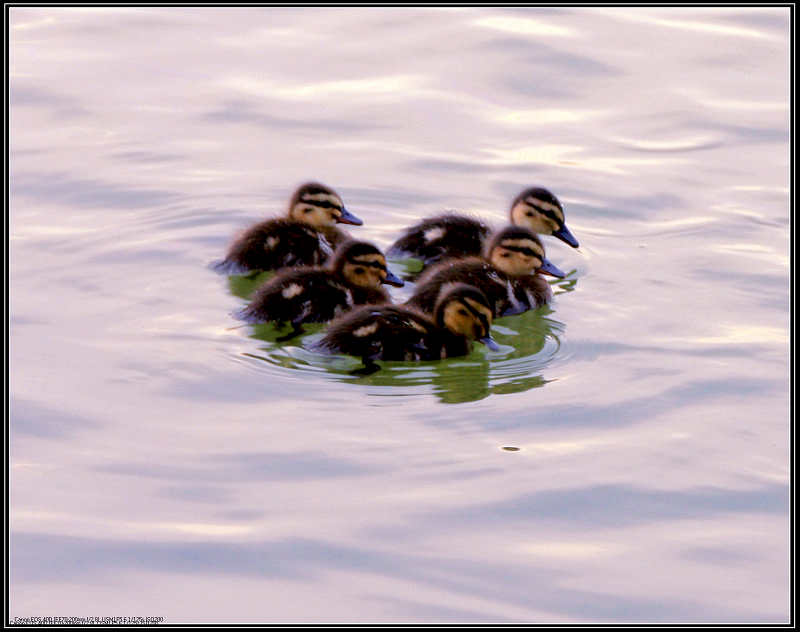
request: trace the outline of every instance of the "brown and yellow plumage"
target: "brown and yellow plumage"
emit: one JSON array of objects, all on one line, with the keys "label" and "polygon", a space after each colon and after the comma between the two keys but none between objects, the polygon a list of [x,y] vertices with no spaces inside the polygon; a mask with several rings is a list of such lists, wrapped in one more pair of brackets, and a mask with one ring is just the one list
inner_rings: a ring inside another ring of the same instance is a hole
[{"label": "brown and yellow plumage", "polygon": [[353,355],[361,358],[367,367],[373,366],[375,360],[403,361],[430,360],[466,355],[471,349],[473,339],[482,342],[493,348],[497,348],[490,336],[492,312],[485,296],[476,288],[462,284],[456,284],[440,297],[432,317],[404,306],[370,306],[362,307],[334,321],[323,339],[317,343],[316,348],[323,351]]},{"label": "brown and yellow plumage", "polygon": [[217,270],[231,274],[244,273],[253,270],[270,270],[288,267],[321,265],[329,259],[335,248],[348,238],[347,234],[336,228],[336,223],[362,224],[361,220],[346,210],[340,196],[327,186],[314,182],[301,185],[290,199],[287,217],[265,220],[250,227],[231,245],[224,260],[216,265]]},{"label": "brown and yellow plumage", "polygon": [[257,290],[248,305],[237,315],[248,322],[289,322],[297,329],[305,322],[326,322],[358,305],[387,303],[391,300],[381,284],[402,286],[403,282],[388,270],[384,256],[379,249],[370,243],[359,241],[349,241],[338,248],[330,265],[326,268],[305,267],[281,271]]},{"label": "brown and yellow plumage", "polygon": [[549,285],[539,272],[543,272],[563,277],[562,273],[546,259],[543,246],[534,233],[525,227],[509,226],[494,235],[487,247],[486,257],[473,257],[447,260],[427,270],[419,279],[414,293],[406,304],[427,313],[433,313],[439,295],[454,283],[467,283],[480,289],[487,298],[495,317],[517,313],[535,308],[549,301],[552,295]]},{"label": "brown and yellow plumage", "polygon": [[[408,257],[421,259],[427,266],[449,258],[480,256],[490,233],[488,225],[481,221],[464,215],[449,213],[423,220],[410,228],[389,248],[388,255],[395,258]],[[535,233],[555,236],[573,247],[578,247],[578,242],[566,226],[563,208],[556,196],[546,189],[539,187],[529,187],[515,197],[511,204],[509,215],[512,224],[529,228]]]}]

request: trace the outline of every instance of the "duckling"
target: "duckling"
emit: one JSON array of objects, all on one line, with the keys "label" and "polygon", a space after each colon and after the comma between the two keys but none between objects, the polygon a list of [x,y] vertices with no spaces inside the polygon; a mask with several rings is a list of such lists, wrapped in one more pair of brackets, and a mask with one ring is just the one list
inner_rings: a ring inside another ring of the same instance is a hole
[{"label": "duckling", "polygon": [[281,271],[257,290],[248,306],[241,310],[236,316],[250,323],[274,321],[280,325],[287,320],[293,325],[293,332],[277,340],[288,340],[303,332],[302,324],[308,322],[326,322],[357,305],[389,303],[391,298],[381,285],[386,284],[402,287],[404,283],[387,268],[385,257],[377,247],[367,242],[359,241],[349,241],[341,245],[327,268],[303,267]]},{"label": "duckling", "polygon": [[300,185],[291,197],[288,208],[288,217],[271,219],[257,223],[245,231],[231,246],[224,260],[215,266],[218,270],[228,273],[241,273],[252,270],[269,270],[287,267],[321,265],[328,260],[334,248],[347,239],[348,235],[335,227],[337,223],[361,225],[363,221],[345,209],[340,196],[329,187],[315,182]]},{"label": "duckling", "polygon": [[324,338],[314,346],[318,350],[335,353],[343,353],[361,357],[365,367],[354,372],[358,374],[369,374],[379,370],[374,360],[401,361],[430,360],[466,355],[472,348],[472,340],[476,340],[495,350],[500,349],[491,337],[492,310],[486,297],[478,288],[457,282],[449,287],[437,300],[432,318],[408,307],[390,305],[361,307],[333,322]]},{"label": "duckling", "polygon": [[519,313],[538,307],[549,301],[552,295],[549,285],[541,274],[548,274],[562,279],[566,275],[547,260],[541,242],[530,229],[520,226],[510,226],[494,234],[487,247],[485,258],[475,257],[444,261],[429,269],[421,276],[414,293],[406,304],[427,313],[432,313],[435,308],[437,298],[444,288],[455,282],[468,283],[480,289],[488,299],[495,317]]},{"label": "duckling", "polygon": [[[482,221],[463,215],[450,213],[426,219],[407,229],[404,235],[393,244],[388,251],[388,256],[396,258],[407,257],[420,258],[426,266],[451,257],[479,256],[490,232],[489,226]],[[557,198],[546,189],[539,187],[530,187],[521,192],[512,202],[509,213],[512,224],[529,228],[535,233],[555,236],[576,249],[580,245],[565,224],[563,207]]]}]

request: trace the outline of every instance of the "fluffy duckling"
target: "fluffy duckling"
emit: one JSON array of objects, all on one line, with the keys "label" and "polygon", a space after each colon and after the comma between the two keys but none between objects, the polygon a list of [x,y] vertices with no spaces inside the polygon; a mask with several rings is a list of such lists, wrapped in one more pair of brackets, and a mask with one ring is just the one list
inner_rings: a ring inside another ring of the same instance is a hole
[{"label": "fluffy duckling", "polygon": [[[427,265],[452,257],[479,256],[490,233],[490,227],[483,222],[467,216],[455,214],[446,214],[428,218],[406,230],[405,234],[392,245],[388,252],[390,257],[411,257],[421,259]],[[542,187],[532,187],[524,190],[513,201],[509,210],[511,224],[529,228],[535,233],[555,236],[576,249],[580,245],[566,226],[562,204],[552,193]]]},{"label": "fluffy duckling", "polygon": [[324,338],[315,345],[318,350],[352,355],[362,358],[365,366],[354,373],[369,374],[379,370],[374,360],[401,361],[430,360],[466,355],[472,348],[472,340],[477,340],[495,351],[499,348],[491,337],[492,310],[486,296],[476,287],[457,283],[447,289],[436,303],[432,318],[414,310],[401,306],[365,306],[345,315],[333,322]]},{"label": "fluffy duckling", "polygon": [[530,229],[519,226],[509,226],[494,235],[488,245],[485,258],[473,257],[444,261],[427,270],[420,278],[415,291],[406,304],[427,313],[433,313],[439,294],[453,282],[467,283],[478,288],[487,296],[495,317],[523,312],[545,304],[553,296],[549,285],[541,274],[547,274],[560,278],[566,275],[547,260],[541,242]]},{"label": "fluffy duckling", "polygon": [[380,250],[372,244],[361,241],[348,241],[338,248],[332,261],[327,268],[296,268],[280,272],[257,290],[248,306],[238,313],[237,317],[252,323],[273,321],[281,325],[288,320],[292,325],[294,331],[278,340],[287,340],[302,333],[302,324],[308,322],[326,322],[358,305],[389,303],[389,294],[380,285],[387,284],[402,287],[404,282],[387,269],[385,257]]},{"label": "fluffy duckling", "polygon": [[361,225],[363,221],[346,210],[340,196],[329,187],[311,181],[300,186],[290,198],[287,218],[274,218],[257,223],[245,231],[231,246],[224,260],[216,266],[218,270],[228,273],[240,273],[252,270],[269,270],[287,267],[320,265],[326,262],[332,253],[333,249],[348,238],[347,234],[335,227],[338,223]]}]

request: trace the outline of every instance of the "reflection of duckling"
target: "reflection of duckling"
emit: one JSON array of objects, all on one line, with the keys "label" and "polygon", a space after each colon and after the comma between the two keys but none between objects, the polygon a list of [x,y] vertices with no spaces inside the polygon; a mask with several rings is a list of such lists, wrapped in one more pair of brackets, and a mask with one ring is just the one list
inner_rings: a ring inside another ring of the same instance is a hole
[{"label": "reflection of duckling", "polygon": [[400,287],[405,283],[388,270],[384,256],[379,249],[370,243],[359,241],[349,241],[338,248],[329,268],[300,268],[282,271],[259,288],[248,306],[239,312],[238,316],[251,323],[273,321],[280,323],[288,321],[293,325],[293,332],[282,339],[286,340],[302,332],[302,323],[328,321],[357,305],[390,303],[389,294],[380,285],[389,284]]},{"label": "reflection of duckling", "polygon": [[552,295],[549,285],[539,272],[562,278],[566,275],[545,258],[544,249],[540,241],[531,230],[518,226],[510,226],[495,234],[488,245],[486,258],[473,257],[444,261],[426,271],[420,278],[415,292],[406,304],[427,313],[432,313],[440,292],[451,283],[467,283],[478,288],[487,296],[495,317],[518,313],[535,308],[548,302]]},{"label": "reflection of duckling", "polygon": [[[427,264],[435,263],[445,258],[456,257],[479,256],[490,231],[489,226],[478,220],[458,214],[446,214],[426,219],[407,229],[405,234],[390,247],[388,256],[398,258],[412,257],[421,259]],[[521,192],[512,202],[510,210],[510,220],[512,224],[529,228],[535,233],[555,236],[576,249],[579,243],[566,226],[562,205],[554,195],[544,188],[532,187]]]},{"label": "reflection of duckling", "polygon": [[465,284],[456,284],[444,293],[437,302],[431,318],[408,308],[399,306],[362,307],[334,321],[323,339],[317,343],[316,348],[330,352],[347,354],[362,357],[365,366],[357,372],[367,374],[378,370],[375,360],[379,359],[392,361],[430,360],[469,354],[471,347],[471,339],[475,339],[493,349],[498,348],[490,336],[490,328],[492,321],[492,311],[484,294],[476,288]]},{"label": "reflection of duckling", "polygon": [[312,182],[300,186],[293,195],[289,203],[288,217],[270,219],[256,224],[248,229],[232,244],[225,259],[216,266],[221,272],[238,273],[248,270],[270,270],[285,267],[322,264],[327,260],[333,249],[349,237],[335,227],[337,223],[361,225],[362,221],[346,210],[340,196],[324,185]]}]

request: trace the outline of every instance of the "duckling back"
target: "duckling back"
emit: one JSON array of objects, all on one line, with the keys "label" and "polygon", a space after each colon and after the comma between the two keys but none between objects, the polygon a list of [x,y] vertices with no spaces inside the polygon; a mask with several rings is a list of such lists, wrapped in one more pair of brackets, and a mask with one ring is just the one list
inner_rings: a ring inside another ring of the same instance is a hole
[{"label": "duckling back", "polygon": [[490,334],[492,314],[488,301],[480,290],[472,286],[455,283],[437,299],[433,315],[429,316],[407,307],[394,306],[367,307],[356,310],[332,323],[326,336],[316,347],[321,350],[345,353],[361,357],[368,373],[372,371],[369,367],[378,359],[399,361],[406,360],[430,360],[465,355],[471,351],[473,338],[496,349]]},{"label": "duckling back", "polygon": [[341,353],[356,356],[366,360],[381,359],[391,361],[404,361],[430,359],[435,355],[439,357],[438,349],[431,350],[430,339],[434,337],[438,329],[430,318],[402,306],[367,306],[359,308],[332,322],[325,336],[316,346],[317,350],[335,353]]},{"label": "duckling back", "polygon": [[410,257],[421,259],[427,266],[446,258],[455,257],[477,256],[481,253],[483,243],[489,233],[489,226],[478,220],[462,215],[450,213],[426,219],[407,229],[404,235],[393,244],[388,251],[389,256],[397,258]]},{"label": "duckling back", "polygon": [[325,263],[332,253],[334,247],[348,238],[347,234],[337,229],[336,225],[341,223],[361,225],[362,221],[346,209],[341,198],[333,189],[317,182],[307,182],[296,189],[290,199],[286,218],[263,221],[246,230],[231,246],[225,259],[216,266],[218,270],[231,273],[253,270],[270,270],[286,267],[319,265]]},{"label": "duckling back", "polygon": [[272,270],[287,267],[320,265],[326,262],[332,253],[332,248],[322,234],[311,226],[291,219],[278,218],[264,221],[249,228],[232,244],[225,258],[216,268],[227,273],[241,273],[253,270]]},{"label": "duckling back", "polygon": [[[410,257],[421,259],[426,266],[446,259],[480,255],[490,232],[488,225],[480,221],[461,214],[450,213],[426,219],[411,227],[389,249],[388,254],[393,257]],[[578,242],[566,226],[563,208],[559,200],[549,191],[541,187],[529,187],[515,197],[508,212],[512,224],[529,228],[536,233],[554,236],[573,247],[578,247]]]},{"label": "duckling back", "polygon": [[382,284],[404,285],[402,281],[393,275],[386,265],[385,257],[375,245],[361,241],[349,241],[342,245],[327,268],[302,268],[283,270],[257,290],[249,305],[239,313],[239,317],[250,322],[289,321],[297,328],[304,322],[326,322],[357,305],[387,303],[390,299],[388,293],[382,288]]},{"label": "duckling back", "polygon": [[[297,268],[281,272],[258,288],[247,307],[237,313],[237,318],[252,323],[273,321],[278,323],[289,322],[296,324],[307,322],[327,322],[355,305],[351,289],[341,282],[332,271],[319,268]],[[381,302],[389,299],[385,294],[379,297]]]},{"label": "duckling back", "polygon": [[428,314],[433,314],[438,299],[443,289],[457,283],[463,283],[479,288],[487,298],[495,316],[501,315],[509,305],[509,278],[485,260],[477,256],[461,259],[444,261],[429,269],[419,278],[414,294],[405,304]]}]

